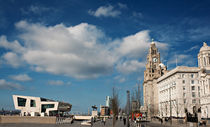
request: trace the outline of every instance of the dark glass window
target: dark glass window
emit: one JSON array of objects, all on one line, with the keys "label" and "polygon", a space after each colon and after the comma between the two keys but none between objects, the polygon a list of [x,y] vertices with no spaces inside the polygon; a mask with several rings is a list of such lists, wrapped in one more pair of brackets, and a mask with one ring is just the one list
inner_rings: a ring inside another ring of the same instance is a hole
[{"label": "dark glass window", "polygon": [[36,107],[36,104],[35,100],[30,100],[30,107]]},{"label": "dark glass window", "polygon": [[41,112],[45,112],[47,108],[54,108],[54,104],[42,104],[41,108]]},{"label": "dark glass window", "polygon": [[17,97],[19,98],[17,98],[18,102],[18,106],[22,106],[25,107],[26,101],[26,99],[24,98]]}]

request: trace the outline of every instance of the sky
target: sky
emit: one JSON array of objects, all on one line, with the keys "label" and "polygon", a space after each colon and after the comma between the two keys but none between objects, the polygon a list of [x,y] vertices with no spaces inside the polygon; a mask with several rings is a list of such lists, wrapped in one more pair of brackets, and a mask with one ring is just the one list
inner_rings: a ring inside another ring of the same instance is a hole
[{"label": "sky", "polygon": [[123,108],[126,102],[126,90],[135,91],[137,87],[136,84],[142,84],[146,61],[146,57],[150,44],[153,38],[160,53],[162,63],[166,65],[170,70],[176,67],[176,58],[178,66],[197,66],[197,55],[204,41],[209,45],[210,37],[210,1],[208,0],[142,0],[51,0],[0,0],[0,107],[9,110],[14,110],[12,94],[42,97],[67,102],[73,104],[72,112],[87,112],[92,105],[105,105],[105,96],[112,96],[112,87],[116,88],[119,94],[120,106]]}]

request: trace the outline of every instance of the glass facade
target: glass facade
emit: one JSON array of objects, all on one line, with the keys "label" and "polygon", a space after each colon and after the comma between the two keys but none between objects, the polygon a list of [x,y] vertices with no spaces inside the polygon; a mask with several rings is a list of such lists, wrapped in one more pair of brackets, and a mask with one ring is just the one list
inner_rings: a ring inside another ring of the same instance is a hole
[{"label": "glass facade", "polygon": [[20,106],[25,107],[26,103],[26,99],[24,98],[17,97],[19,98],[17,98],[18,102],[18,106]]},{"label": "glass facade", "polygon": [[41,108],[41,112],[45,112],[47,108],[54,108],[54,104],[42,104]]},{"label": "glass facade", "polygon": [[30,107],[36,107],[36,104],[35,100],[30,100]]}]

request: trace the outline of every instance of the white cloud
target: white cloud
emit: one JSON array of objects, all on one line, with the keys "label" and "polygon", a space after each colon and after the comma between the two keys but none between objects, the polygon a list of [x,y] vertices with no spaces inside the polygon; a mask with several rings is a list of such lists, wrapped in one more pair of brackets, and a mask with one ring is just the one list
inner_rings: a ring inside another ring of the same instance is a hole
[{"label": "white cloud", "polygon": [[118,10],[114,9],[114,7],[110,5],[106,6],[102,6],[100,7],[95,11],[89,10],[88,12],[89,14],[94,16],[97,17],[104,17],[102,16],[107,17],[116,17],[120,15],[122,13]]},{"label": "white cloud", "polygon": [[15,68],[16,68],[22,65],[22,61],[16,53],[12,52],[8,52],[6,53],[2,56],[3,58],[6,62],[8,64]]},{"label": "white cloud", "polygon": [[191,55],[181,54],[179,54],[175,55],[177,54],[171,56],[174,56],[172,57],[168,60],[168,65],[172,64],[176,64],[176,62],[178,66],[184,65],[185,66],[190,66],[195,65],[193,58]]},{"label": "white cloud", "polygon": [[132,61],[128,61],[118,64],[117,66],[117,70],[122,73],[124,74],[128,74],[136,72],[140,72],[142,68],[143,69],[145,67],[145,63],[144,62],[140,62],[136,60],[130,60]]},{"label": "white cloud", "polygon": [[64,85],[64,82],[60,80],[52,80],[48,81],[48,84],[51,85],[59,86]]},{"label": "white cloud", "polygon": [[3,79],[0,79],[0,89],[13,90],[23,90],[24,88],[22,85],[10,82],[7,81]]},{"label": "white cloud", "polygon": [[189,49],[184,51],[184,52],[188,52],[199,49],[201,47],[198,45],[196,45],[194,46]]},{"label": "white cloud", "polygon": [[15,53],[20,53],[24,51],[24,48],[20,45],[18,41],[16,40],[12,42],[8,42],[7,39],[7,37],[5,36],[0,36],[0,47],[2,47],[8,50],[11,50],[17,52]]},{"label": "white cloud", "polygon": [[28,81],[32,80],[32,78],[26,74],[20,74],[19,75],[15,75],[9,76],[14,80],[21,81],[25,82],[23,81]]},{"label": "white cloud", "polygon": [[[122,73],[132,73],[138,71],[138,69],[142,67],[143,62],[138,62],[139,59],[145,59],[150,43],[149,31],[141,31],[133,35],[121,38],[111,42],[103,43],[100,41],[107,38],[103,32],[95,26],[86,23],[82,23],[75,26],[68,27],[62,24],[60,24],[53,26],[45,26],[41,24],[37,24],[29,23],[25,21],[21,21],[16,24],[17,29],[21,32],[18,37],[23,41],[22,45],[17,41],[12,42],[8,42],[5,36],[0,36],[0,47],[3,47],[12,51],[6,53],[3,57],[10,64],[15,63],[19,63],[23,62],[29,64],[32,69],[39,72],[46,72],[59,75],[64,75],[72,77],[79,79],[84,78],[96,78],[103,75],[111,74],[116,66],[117,70]],[[161,50],[166,50],[168,46],[167,44],[156,42],[157,47]],[[13,65],[17,67],[21,64]],[[19,60],[20,62],[14,62]]]},{"label": "white cloud", "polygon": [[133,12],[132,15],[133,17],[140,18],[140,19],[143,18],[143,14],[140,12]]},{"label": "white cloud", "polygon": [[121,76],[116,76],[114,79],[118,81],[120,83],[122,83],[126,81],[126,78]]},{"label": "white cloud", "polygon": [[118,6],[123,9],[127,9],[127,5],[122,3],[118,3]]},{"label": "white cloud", "polygon": [[27,8],[21,8],[20,10],[22,14],[30,14],[31,13],[40,15],[44,12],[53,11],[53,9],[42,6],[32,5]]},{"label": "white cloud", "polygon": [[[125,37],[121,40],[116,40],[119,41],[120,45],[117,49],[116,47],[116,53],[117,51],[118,55],[125,56],[132,58],[141,58],[145,57],[149,48],[151,43],[150,40],[151,40],[149,36],[149,31],[145,30],[146,31],[141,31],[137,33],[134,35],[132,35]],[[155,42],[158,48],[161,50],[161,49],[166,50],[168,46],[167,44],[158,42]]]},{"label": "white cloud", "polygon": [[105,48],[107,46],[98,43],[100,39],[104,37],[103,32],[98,29],[94,26],[86,23],[82,23],[73,27],[67,27],[62,24],[56,25],[57,26],[46,27],[40,24],[30,24],[24,21],[19,22],[15,26],[20,30],[24,31],[20,36],[21,39],[24,40],[24,44],[26,51],[22,55],[23,59],[28,63],[32,65],[36,70],[40,71],[44,71],[56,74],[62,74],[70,76],[77,78],[94,78],[112,72],[113,65],[116,60],[112,55],[110,51]]}]

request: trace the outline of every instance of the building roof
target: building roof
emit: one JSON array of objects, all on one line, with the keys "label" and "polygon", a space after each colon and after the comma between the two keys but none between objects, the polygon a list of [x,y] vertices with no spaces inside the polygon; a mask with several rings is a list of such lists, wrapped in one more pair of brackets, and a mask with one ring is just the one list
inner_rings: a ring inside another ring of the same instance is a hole
[{"label": "building roof", "polygon": [[199,72],[200,68],[196,67],[192,67],[182,66],[177,66],[177,67],[173,69],[159,78],[158,78],[157,82],[160,82],[165,79],[176,73],[180,72],[183,73],[183,72],[186,73],[191,73],[189,72],[195,73]]},{"label": "building roof", "polygon": [[200,48],[200,52],[203,51],[210,51],[210,47],[208,46],[206,42],[203,42],[203,46]]}]

